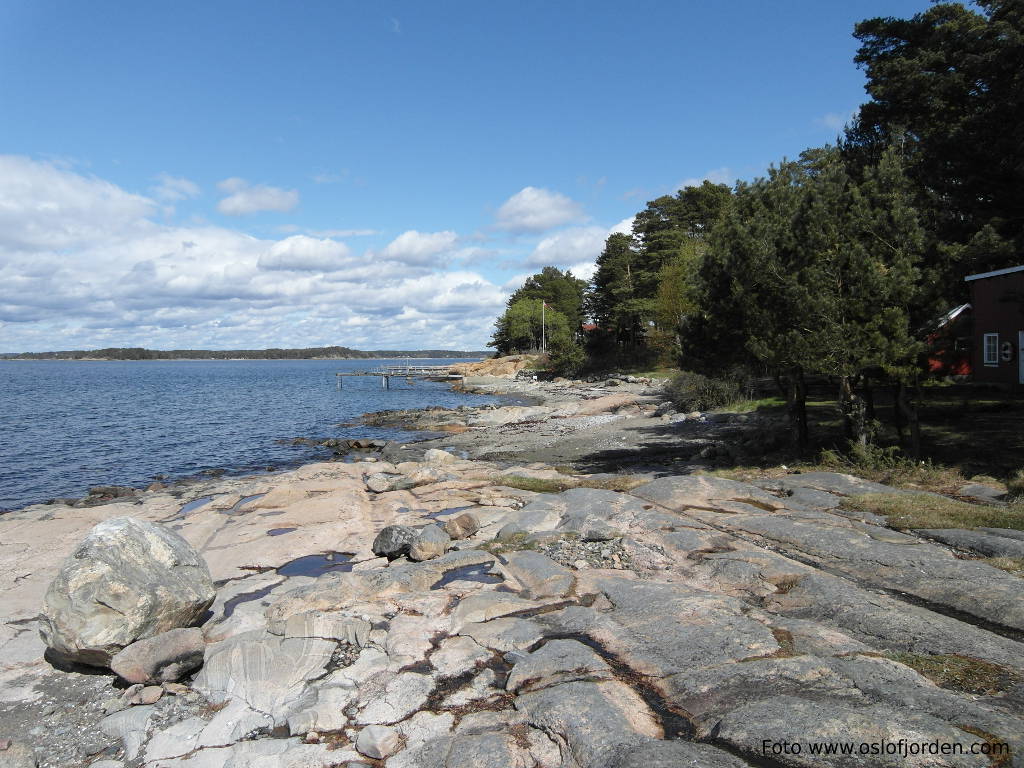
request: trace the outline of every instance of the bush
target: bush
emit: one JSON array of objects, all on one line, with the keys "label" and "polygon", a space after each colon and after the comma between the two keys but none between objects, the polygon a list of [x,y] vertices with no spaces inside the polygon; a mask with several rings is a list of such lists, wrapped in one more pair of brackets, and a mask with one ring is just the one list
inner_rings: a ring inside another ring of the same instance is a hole
[{"label": "bush", "polygon": [[693,372],[681,371],[666,384],[664,391],[668,398],[679,411],[707,411],[734,403],[742,399],[742,388],[736,381],[725,379],[715,379]]},{"label": "bush", "polygon": [[1024,469],[1018,469],[1011,477],[1007,479],[1006,484],[1008,496],[1011,500],[1024,501]]}]

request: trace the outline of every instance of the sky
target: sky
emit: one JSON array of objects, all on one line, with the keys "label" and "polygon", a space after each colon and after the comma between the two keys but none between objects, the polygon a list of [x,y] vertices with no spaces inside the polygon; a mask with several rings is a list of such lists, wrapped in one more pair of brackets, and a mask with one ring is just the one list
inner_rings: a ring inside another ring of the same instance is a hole
[{"label": "sky", "polygon": [[927,0],[788,0],[478,1],[390,2],[230,0],[202,1],[0,0],[0,352],[128,347],[221,349],[341,345],[361,349],[483,349],[508,296],[531,274],[548,263],[587,279],[609,232],[629,232],[633,215],[650,200],[705,179],[728,184],[762,175],[771,164],[834,140],[865,96],[863,73],[854,66],[854,23],[875,16],[908,17],[929,7]]}]

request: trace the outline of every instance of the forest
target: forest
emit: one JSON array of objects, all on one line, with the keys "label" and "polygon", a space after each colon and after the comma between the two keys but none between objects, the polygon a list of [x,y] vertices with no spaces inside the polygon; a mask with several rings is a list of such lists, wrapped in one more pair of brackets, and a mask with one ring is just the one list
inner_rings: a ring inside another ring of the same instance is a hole
[{"label": "forest", "polygon": [[620,367],[673,366],[711,382],[771,377],[785,398],[792,444],[808,445],[807,382],[811,376],[834,385],[846,436],[856,445],[870,441],[871,386],[883,383],[895,390],[896,416],[909,453],[918,454],[920,441],[916,402],[926,371],[925,339],[930,322],[968,299],[964,276],[1024,263],[1024,4],[1017,0],[978,0],[977,4],[939,3],[909,19],[875,18],[857,23],[853,34],[860,44],[854,62],[865,73],[868,98],[833,145],[808,148],[795,159],[779,159],[762,178],[729,186],[708,182],[651,200],[635,217],[631,234],[609,235],[590,282],[547,266],[511,296],[490,343],[500,354],[539,348],[542,310],[546,348],[552,370],[565,376]]}]

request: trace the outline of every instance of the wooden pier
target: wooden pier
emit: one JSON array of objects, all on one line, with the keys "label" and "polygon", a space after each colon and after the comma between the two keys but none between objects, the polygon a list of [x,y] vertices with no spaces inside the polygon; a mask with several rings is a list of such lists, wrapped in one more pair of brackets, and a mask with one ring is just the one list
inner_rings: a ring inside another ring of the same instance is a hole
[{"label": "wooden pier", "polygon": [[417,379],[432,381],[444,381],[463,380],[464,376],[453,371],[451,366],[442,365],[438,366],[408,364],[410,365],[384,366],[365,371],[341,372],[336,373],[338,388],[342,390],[345,377],[354,377],[377,376],[381,377],[381,384],[383,389],[390,389],[390,379],[395,378],[404,378],[411,382]]}]

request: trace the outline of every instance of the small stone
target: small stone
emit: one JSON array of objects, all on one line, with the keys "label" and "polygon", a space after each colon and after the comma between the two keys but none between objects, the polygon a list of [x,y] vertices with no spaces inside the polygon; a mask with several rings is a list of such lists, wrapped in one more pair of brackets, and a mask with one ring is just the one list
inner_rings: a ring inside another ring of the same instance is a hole
[{"label": "small stone", "polygon": [[162,684],[162,686],[167,694],[176,696],[181,695],[185,695],[189,693],[191,689],[187,686],[180,683],[172,682],[166,682]]},{"label": "small stone", "polygon": [[139,703],[144,705],[153,704],[163,696],[164,690],[162,686],[157,685],[153,686],[145,686],[139,694]]},{"label": "small stone", "polygon": [[496,536],[496,540],[500,542],[507,542],[522,534],[527,533],[523,528],[515,523],[508,523],[499,530]]},{"label": "small stone", "polygon": [[475,534],[479,529],[479,523],[474,515],[467,513],[463,513],[453,519],[446,521],[444,525],[445,532],[454,540],[461,540],[469,537]]},{"label": "small stone", "polygon": [[424,453],[423,462],[431,464],[447,464],[457,461],[457,457],[446,451],[438,449],[429,449]]},{"label": "small stone", "polygon": [[369,725],[359,733],[355,743],[358,752],[373,759],[385,759],[396,752],[400,744],[400,734],[393,728],[377,725]]},{"label": "small stone", "polygon": [[410,547],[417,536],[417,532],[411,527],[399,525],[392,525],[384,528],[378,533],[372,544],[372,550],[375,555],[387,557],[390,561],[408,554]]},{"label": "small stone", "polygon": [[589,568],[589,564],[585,559],[581,559],[574,561],[573,566],[578,570],[583,570]]},{"label": "small stone", "polygon": [[420,531],[418,535],[409,547],[409,558],[414,561],[423,561],[439,557],[445,553],[451,540],[448,534],[437,525],[428,525]]},{"label": "small stone", "polygon": [[111,670],[130,683],[174,682],[202,665],[205,646],[202,630],[198,628],[178,628],[132,643],[113,656],[110,663]]}]

